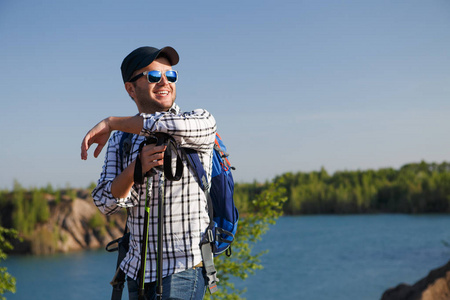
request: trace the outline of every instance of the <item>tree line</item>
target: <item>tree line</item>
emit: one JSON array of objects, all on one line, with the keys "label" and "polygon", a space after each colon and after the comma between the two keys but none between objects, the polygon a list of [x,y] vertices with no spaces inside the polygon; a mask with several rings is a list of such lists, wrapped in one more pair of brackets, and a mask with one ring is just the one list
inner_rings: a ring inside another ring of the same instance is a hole
[{"label": "tree line", "polygon": [[[429,163],[423,162],[407,164],[398,169],[390,168],[383,168],[376,170],[338,171],[331,175],[324,169],[310,172],[286,173],[276,177],[270,182],[237,183],[235,187],[235,202],[241,213],[247,213],[255,197],[268,188],[272,182],[285,188],[287,195],[287,200],[283,207],[283,212],[288,215],[307,214],[338,214],[361,213],[450,213],[450,163]],[[50,184],[43,188],[36,188],[26,189],[16,182],[12,191],[0,191],[0,224],[7,227],[14,228],[23,234],[32,234],[35,225],[46,221],[50,215],[48,196],[52,196],[53,202],[59,203],[62,198],[75,199],[77,190],[72,188],[60,189],[54,189]],[[87,189],[93,189],[92,185]]]},{"label": "tree line", "polygon": [[[283,212],[288,215],[309,214],[347,214],[370,213],[405,213],[409,214],[424,213],[450,213],[450,163],[445,162],[439,164],[423,162],[407,164],[398,169],[388,168],[382,168],[377,170],[339,171],[331,175],[323,168],[319,171],[291,173],[286,173],[275,178],[273,182],[278,183],[286,189],[288,199],[283,207]],[[245,208],[250,200],[268,185],[255,182],[251,184],[238,184],[235,190],[235,198],[240,207]]]},{"label": "tree line", "polygon": [[[285,173],[276,177],[271,182],[235,183],[235,202],[241,214],[250,213],[253,200],[274,183],[284,188],[286,192],[287,199],[282,209],[286,215],[313,214],[344,214],[377,213],[450,213],[450,162],[434,163],[423,162],[407,164],[398,169],[390,168],[383,168],[376,170],[338,171],[330,175],[323,167],[320,171],[289,173]],[[60,189],[54,189],[50,184],[42,188],[25,189],[16,181],[12,191],[0,190],[0,225],[18,230],[23,235],[33,234],[34,227],[38,224],[47,221],[50,216],[50,208],[49,195],[53,204],[58,203],[63,199],[70,200],[76,197],[77,189],[70,188]],[[91,184],[87,189],[89,193],[95,185]]]}]

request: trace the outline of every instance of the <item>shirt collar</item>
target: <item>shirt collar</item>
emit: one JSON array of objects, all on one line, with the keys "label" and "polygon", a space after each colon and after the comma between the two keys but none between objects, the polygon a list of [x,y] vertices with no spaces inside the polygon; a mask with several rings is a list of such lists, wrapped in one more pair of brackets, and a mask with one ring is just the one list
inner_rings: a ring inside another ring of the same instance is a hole
[{"label": "shirt collar", "polygon": [[167,111],[174,114],[179,114],[180,110],[180,108],[175,102],[169,110]]}]

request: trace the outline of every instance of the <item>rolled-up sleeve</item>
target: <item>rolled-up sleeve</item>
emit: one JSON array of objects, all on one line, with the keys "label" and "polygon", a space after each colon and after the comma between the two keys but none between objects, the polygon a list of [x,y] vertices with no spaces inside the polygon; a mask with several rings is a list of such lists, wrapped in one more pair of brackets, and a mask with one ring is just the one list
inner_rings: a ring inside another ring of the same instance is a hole
[{"label": "rolled-up sleeve", "polygon": [[213,116],[207,111],[203,109],[197,109],[190,112],[178,113],[178,107],[175,107],[168,112],[152,114],[140,114],[144,119],[143,128],[140,134],[146,136],[154,132],[161,132],[169,134],[174,138],[181,147],[196,149],[198,151],[210,151],[214,143],[216,130],[216,122]]}]

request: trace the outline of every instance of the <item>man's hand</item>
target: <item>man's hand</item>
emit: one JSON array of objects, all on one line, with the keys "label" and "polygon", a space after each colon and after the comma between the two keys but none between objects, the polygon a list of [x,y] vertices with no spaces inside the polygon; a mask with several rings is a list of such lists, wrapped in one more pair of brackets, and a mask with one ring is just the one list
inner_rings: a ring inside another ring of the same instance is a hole
[{"label": "man's hand", "polygon": [[110,118],[108,118],[103,120],[92,128],[86,135],[83,140],[81,146],[81,159],[86,160],[88,155],[87,152],[91,145],[95,143],[98,144],[94,152],[94,157],[98,157],[103,148],[106,144],[112,131],[112,129],[109,123]]},{"label": "man's hand", "polygon": [[167,146],[163,145],[159,146],[154,145],[154,144],[143,146],[140,156],[143,174],[145,174],[153,168],[164,165],[163,164],[164,152],[165,151]]},{"label": "man's hand", "polygon": [[[124,171],[119,174],[112,182],[111,187],[111,191],[112,195],[116,198],[125,198],[128,194],[134,183],[134,172],[136,160],[135,160],[126,167]],[[147,173],[151,169],[163,165],[163,161],[164,153],[166,146],[157,146],[154,144],[143,146],[140,156],[143,174]]]},{"label": "man's hand", "polygon": [[88,155],[87,156],[87,152],[91,145],[95,143],[98,145],[94,152],[94,157],[98,157],[103,148],[107,143],[111,133],[114,130],[118,130],[131,133],[138,134],[141,132],[143,124],[143,118],[138,115],[135,116],[127,117],[109,117],[103,120],[91,129],[86,135],[82,142],[81,147],[81,159],[86,160]]}]

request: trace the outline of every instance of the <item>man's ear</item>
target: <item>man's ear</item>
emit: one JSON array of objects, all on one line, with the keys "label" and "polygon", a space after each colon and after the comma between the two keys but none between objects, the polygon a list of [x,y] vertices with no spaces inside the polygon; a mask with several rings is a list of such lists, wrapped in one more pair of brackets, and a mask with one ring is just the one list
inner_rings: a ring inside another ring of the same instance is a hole
[{"label": "man's ear", "polygon": [[125,84],[125,88],[131,98],[134,99],[135,93],[135,88],[134,84],[130,82],[126,82]]}]

